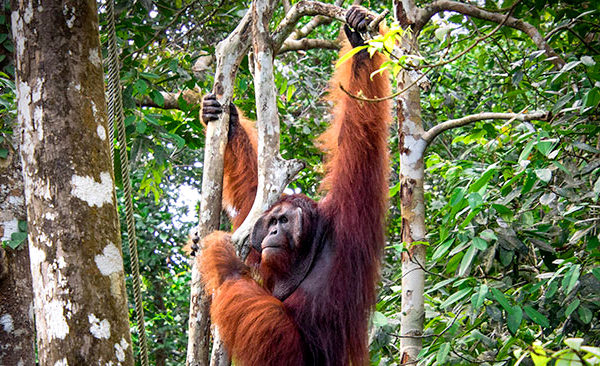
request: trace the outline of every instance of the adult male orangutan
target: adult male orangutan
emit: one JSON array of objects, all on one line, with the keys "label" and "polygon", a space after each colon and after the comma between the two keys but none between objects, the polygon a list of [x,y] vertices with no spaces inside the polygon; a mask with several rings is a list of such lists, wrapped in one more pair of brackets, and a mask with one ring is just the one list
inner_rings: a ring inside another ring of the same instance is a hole
[{"label": "adult male orangutan", "polygon": [[[328,156],[326,176],[323,185],[326,195],[318,203],[301,194],[284,196],[255,223],[251,237],[252,252],[244,264],[236,255],[228,233],[214,232],[203,241],[201,254],[197,258],[206,292],[213,297],[211,309],[212,320],[218,327],[226,347],[238,365],[258,366],[271,365],[367,365],[369,360],[367,331],[370,314],[375,302],[381,255],[384,244],[384,221],[388,192],[388,155],[387,148],[388,126],[391,119],[389,102],[365,102],[353,98],[340,89],[340,82],[350,94],[374,98],[387,96],[391,92],[387,73],[371,76],[382,64],[384,56],[376,53],[372,58],[366,51],[361,51],[337,69],[330,84],[329,98],[334,104],[332,125],[321,138]],[[256,192],[256,145],[251,123],[240,117],[232,105],[229,139],[225,157],[224,200],[233,215],[234,228],[239,226],[249,211]],[[361,34],[374,17],[364,8],[356,6],[348,10],[344,30],[349,43],[342,48],[341,55],[364,42]],[[213,96],[208,96],[203,103],[203,121],[208,124],[218,118],[223,109]]]}]

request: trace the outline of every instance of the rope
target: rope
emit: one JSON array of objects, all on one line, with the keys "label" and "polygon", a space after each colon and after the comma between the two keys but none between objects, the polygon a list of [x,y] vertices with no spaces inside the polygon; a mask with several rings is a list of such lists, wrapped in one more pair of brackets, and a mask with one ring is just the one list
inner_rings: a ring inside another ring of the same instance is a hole
[{"label": "rope", "polygon": [[[133,287],[136,316],[136,324],[139,336],[140,357],[142,366],[149,366],[146,333],[145,329],[143,303],[141,293],[139,265],[132,198],[124,121],[121,89],[119,73],[119,62],[117,51],[116,35],[114,13],[114,0],[107,0],[108,40],[108,54],[106,59],[108,84],[107,89],[109,130],[112,141],[114,141],[115,125],[117,130],[121,173],[124,193],[130,262],[132,270]],[[111,156],[114,162],[114,147],[111,142]]]}]

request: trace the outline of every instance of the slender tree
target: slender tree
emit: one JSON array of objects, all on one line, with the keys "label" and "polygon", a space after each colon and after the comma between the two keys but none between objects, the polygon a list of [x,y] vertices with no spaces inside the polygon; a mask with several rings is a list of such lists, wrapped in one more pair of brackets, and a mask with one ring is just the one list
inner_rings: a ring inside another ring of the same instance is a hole
[{"label": "slender tree", "polygon": [[109,146],[106,105],[104,94],[96,2],[89,0],[44,3],[18,2],[12,15],[12,29],[15,42],[18,118],[22,131],[21,150],[29,231],[29,240],[38,344],[39,365],[89,365],[96,364],[133,365],[133,355],[129,327],[119,229]]}]

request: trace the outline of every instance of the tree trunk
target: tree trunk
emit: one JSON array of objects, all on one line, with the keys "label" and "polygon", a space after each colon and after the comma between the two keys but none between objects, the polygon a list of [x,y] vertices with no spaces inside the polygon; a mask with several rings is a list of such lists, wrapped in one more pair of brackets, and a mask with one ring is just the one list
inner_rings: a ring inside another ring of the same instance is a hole
[{"label": "tree trunk", "polygon": [[21,148],[29,229],[29,240],[38,344],[39,365],[133,365],[133,356],[129,326],[119,228],[110,155],[96,4],[93,0],[82,1],[47,2],[42,5],[19,2],[17,11],[12,13],[12,27],[16,49],[16,78],[18,102],[18,117],[22,130]]},{"label": "tree trunk", "polygon": [[[26,239],[17,247],[13,250],[8,246],[4,248],[0,247],[0,365],[14,365],[31,366],[35,365],[35,338],[33,312],[33,296],[29,257]],[[18,151],[7,145],[9,152],[7,159],[0,159],[0,242],[11,241],[14,234],[18,234],[22,230],[19,226],[19,221],[26,222],[25,203],[23,192],[23,179],[20,159]]]},{"label": "tree trunk", "polygon": [[[404,71],[399,74],[398,85],[399,90],[408,89],[399,96],[397,111],[399,131],[399,149],[401,156],[400,172],[401,196],[401,215],[402,219],[401,236],[407,250],[402,255],[402,295],[401,342],[400,351],[402,364],[416,364],[418,354],[422,348],[422,339],[424,320],[424,293],[425,273],[423,269],[426,259],[426,246],[420,243],[426,239],[424,193],[423,183],[424,173],[424,164],[423,160],[426,144],[421,137],[424,133],[421,115],[419,84],[415,82],[418,77],[414,71]],[[415,10],[413,1],[403,1],[395,0],[396,19],[403,28],[407,29],[412,24],[411,19]],[[416,34],[407,32],[404,36],[402,47],[410,54],[418,54]]]}]

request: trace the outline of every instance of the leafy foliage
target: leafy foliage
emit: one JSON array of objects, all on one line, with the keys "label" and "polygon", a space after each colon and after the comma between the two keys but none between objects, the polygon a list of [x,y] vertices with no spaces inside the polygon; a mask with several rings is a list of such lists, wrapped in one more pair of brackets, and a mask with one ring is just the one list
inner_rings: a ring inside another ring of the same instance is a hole
[{"label": "leafy foliage", "polygon": [[[599,105],[596,89],[599,85],[598,23],[599,9],[595,3],[581,2],[577,6],[557,3],[541,8],[537,2],[524,1],[517,6],[515,15],[539,28],[568,63],[558,72],[527,37],[515,30],[505,29],[474,48],[459,60],[430,72],[431,90],[423,95],[423,116],[428,128],[442,121],[480,112],[494,112],[547,110],[553,114],[549,121],[486,121],[445,133],[433,143],[426,158],[426,200],[429,249],[428,253],[424,349],[420,355],[423,364],[511,364],[531,362],[542,364],[532,351],[540,341],[547,350],[557,351],[554,356],[543,360],[549,364],[584,364],[575,351],[561,350],[563,340],[569,336],[581,337],[584,344],[600,345],[600,304],[598,196],[600,192]],[[474,34],[489,32],[496,25],[452,13],[431,24],[420,35],[424,59],[450,58],[468,46]],[[386,342],[374,342],[374,364],[395,364],[399,362],[393,347],[398,343],[400,305],[397,269],[398,248],[393,245],[388,253],[383,296],[378,309],[390,320],[376,332],[386,333]],[[593,364],[595,355],[591,350],[584,358]],[[399,226],[390,227],[391,236],[398,236]]]}]

